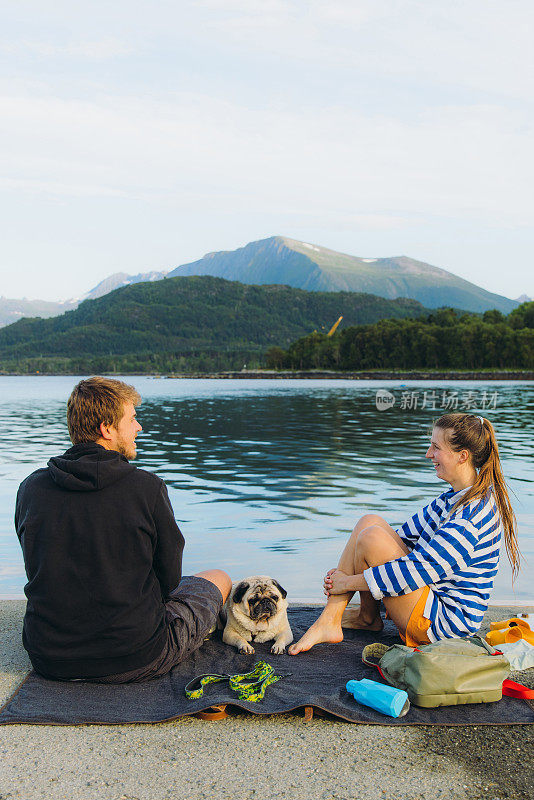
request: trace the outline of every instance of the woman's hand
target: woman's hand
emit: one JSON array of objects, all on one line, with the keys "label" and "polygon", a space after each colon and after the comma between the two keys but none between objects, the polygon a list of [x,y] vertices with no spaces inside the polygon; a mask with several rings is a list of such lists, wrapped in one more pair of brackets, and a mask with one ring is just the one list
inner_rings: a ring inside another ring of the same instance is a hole
[{"label": "woman's hand", "polygon": [[338,569],[331,569],[326,574],[324,580],[324,593],[326,596],[344,594],[355,590],[350,584],[354,581],[354,575],[348,575],[340,570]]},{"label": "woman's hand", "polygon": [[336,572],[337,568],[332,568],[326,573],[323,584],[324,592],[325,596],[329,596],[330,592],[331,584],[331,575]]}]

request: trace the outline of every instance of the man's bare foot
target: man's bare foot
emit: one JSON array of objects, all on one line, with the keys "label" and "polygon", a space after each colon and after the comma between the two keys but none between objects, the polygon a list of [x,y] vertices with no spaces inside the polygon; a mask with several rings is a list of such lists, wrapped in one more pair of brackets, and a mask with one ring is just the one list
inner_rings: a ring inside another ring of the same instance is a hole
[{"label": "man's bare foot", "polygon": [[372,619],[367,617],[362,616],[359,605],[358,607],[346,608],[342,615],[341,626],[342,628],[373,631],[377,632],[383,629],[384,624],[379,614]]},{"label": "man's bare foot", "polygon": [[340,643],[343,639],[343,633],[340,625],[330,622],[319,617],[316,621],[304,634],[298,641],[289,648],[288,653],[291,655],[295,655],[301,652],[309,650],[315,645],[321,643]]}]

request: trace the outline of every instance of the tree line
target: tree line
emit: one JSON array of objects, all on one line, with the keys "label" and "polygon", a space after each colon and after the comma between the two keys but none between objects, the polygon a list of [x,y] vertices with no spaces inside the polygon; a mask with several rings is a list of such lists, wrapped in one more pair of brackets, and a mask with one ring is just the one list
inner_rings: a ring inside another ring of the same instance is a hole
[{"label": "tree line", "polygon": [[271,347],[266,354],[266,365],[272,369],[306,370],[311,369],[344,370],[395,369],[534,369],[534,301],[523,304],[506,316],[495,309],[480,315],[458,312],[449,308],[440,309],[421,319],[383,319],[373,324],[350,326],[330,337],[322,333],[315,332],[297,340],[286,350],[280,347]]},{"label": "tree line", "polygon": [[257,370],[265,367],[265,357],[263,351],[241,350],[220,351],[207,349],[180,353],[146,353],[122,355],[102,355],[98,356],[82,355],[74,357],[48,356],[44,355],[0,360],[0,374],[51,374],[55,375],[66,374],[72,375],[103,374],[149,374],[212,373],[241,370],[245,367],[250,370]]}]

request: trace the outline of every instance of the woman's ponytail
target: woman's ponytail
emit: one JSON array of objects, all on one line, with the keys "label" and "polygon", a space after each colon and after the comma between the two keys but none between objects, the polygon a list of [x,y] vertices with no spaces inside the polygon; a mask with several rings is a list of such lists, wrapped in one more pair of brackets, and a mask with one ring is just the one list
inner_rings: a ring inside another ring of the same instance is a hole
[{"label": "woman's ponytail", "polygon": [[477,480],[459,500],[456,506],[462,506],[477,498],[484,498],[492,488],[503,527],[506,550],[512,567],[513,580],[518,574],[521,558],[517,540],[517,521],[511,505],[501,466],[498,447],[493,426],[490,421],[484,418],[468,414],[457,413],[444,415],[436,421],[435,426],[444,430],[449,445],[455,451],[466,449],[471,453],[473,465],[477,471]]}]

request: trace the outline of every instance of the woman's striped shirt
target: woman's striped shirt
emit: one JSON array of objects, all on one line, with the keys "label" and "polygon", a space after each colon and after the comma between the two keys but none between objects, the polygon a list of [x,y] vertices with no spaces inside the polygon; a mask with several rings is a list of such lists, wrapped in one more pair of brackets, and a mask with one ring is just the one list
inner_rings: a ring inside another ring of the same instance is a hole
[{"label": "woman's striped shirt", "polygon": [[430,641],[471,635],[479,629],[488,604],[494,578],[498,571],[499,553],[502,525],[497,506],[491,488],[484,498],[478,498],[450,513],[456,502],[468,489],[455,492],[451,488],[405,522],[396,532],[411,551],[407,555],[379,566],[366,569],[363,574],[373,596],[377,600],[384,597],[404,595],[426,586],[430,588],[423,615],[432,622],[428,634]]}]

